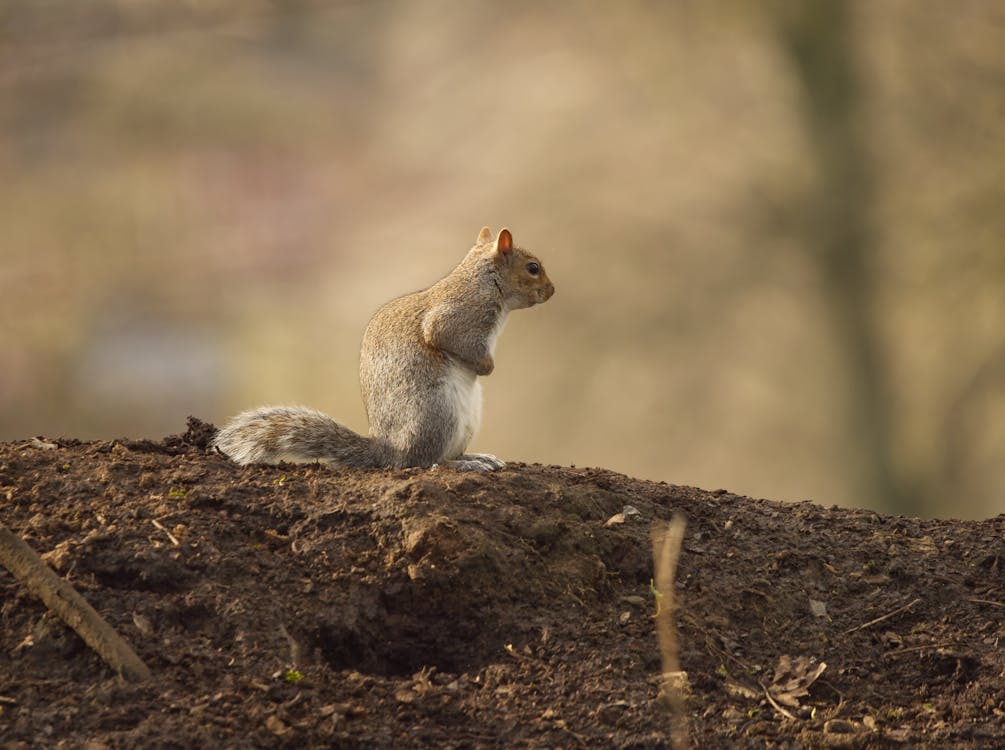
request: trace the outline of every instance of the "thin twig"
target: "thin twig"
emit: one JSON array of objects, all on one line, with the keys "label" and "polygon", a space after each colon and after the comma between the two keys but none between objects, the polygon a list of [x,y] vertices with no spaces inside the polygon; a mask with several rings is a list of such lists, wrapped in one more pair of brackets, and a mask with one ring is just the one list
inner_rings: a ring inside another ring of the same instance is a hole
[{"label": "thin twig", "polygon": [[676,513],[669,524],[662,524],[654,528],[652,533],[655,568],[654,592],[657,597],[656,628],[661,652],[663,689],[671,709],[671,742],[674,750],[681,750],[690,746],[685,703],[683,692],[686,686],[686,674],[680,670],[678,644],[673,623],[675,574],[686,525],[685,517]]},{"label": "thin twig", "polygon": [[1000,602],[996,601],[983,599],[979,598],[969,598],[966,600],[973,603],[984,604],[999,607],[1005,608],[1005,603]]},{"label": "thin twig", "polygon": [[921,601],[921,598],[917,598],[906,604],[884,615],[845,631],[843,634],[846,635],[867,628],[891,618],[908,610]]},{"label": "thin twig", "polygon": [[165,533],[165,534],[173,544],[175,546],[180,546],[180,542],[165,526],[156,519],[151,519],[152,524],[157,528]]},{"label": "thin twig", "polygon": [[934,644],[927,644],[910,647],[905,647],[881,654],[885,658],[891,658],[905,654],[931,649],[935,650],[954,647],[961,647],[967,645],[963,643],[938,643]]},{"label": "thin twig", "polygon": [[763,684],[759,683],[760,686],[765,696],[769,702],[775,709],[777,711],[787,718],[794,721],[797,720],[795,716],[780,705],[772,696],[767,688]]},{"label": "thin twig", "polygon": [[29,545],[5,527],[0,524],[0,563],[23,585],[78,634],[109,666],[129,680],[138,682],[152,678],[150,670],[129,645],[99,613],[65,580],[56,575]]},{"label": "thin twig", "polygon": [[[715,645],[709,634],[710,633],[706,633],[706,647],[724,663],[728,660],[738,665],[749,677],[753,677],[756,671],[752,666],[725,649]],[[693,625],[698,625],[696,618],[689,617]],[[718,633],[714,633],[722,640],[722,636]]]}]

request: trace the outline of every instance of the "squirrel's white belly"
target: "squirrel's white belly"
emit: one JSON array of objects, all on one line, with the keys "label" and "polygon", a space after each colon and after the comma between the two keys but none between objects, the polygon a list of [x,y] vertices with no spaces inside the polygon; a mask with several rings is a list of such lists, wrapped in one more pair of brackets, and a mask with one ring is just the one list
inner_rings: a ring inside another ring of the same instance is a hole
[{"label": "squirrel's white belly", "polygon": [[482,397],[481,385],[474,373],[458,365],[449,368],[444,384],[446,400],[451,404],[454,418],[453,433],[449,435],[445,457],[454,458],[464,453],[467,446],[478,429],[481,421]]},{"label": "squirrel's white belly", "polygon": [[508,312],[504,310],[499,316],[495,325],[488,337],[487,345],[489,353],[494,356],[496,344],[508,318]]}]

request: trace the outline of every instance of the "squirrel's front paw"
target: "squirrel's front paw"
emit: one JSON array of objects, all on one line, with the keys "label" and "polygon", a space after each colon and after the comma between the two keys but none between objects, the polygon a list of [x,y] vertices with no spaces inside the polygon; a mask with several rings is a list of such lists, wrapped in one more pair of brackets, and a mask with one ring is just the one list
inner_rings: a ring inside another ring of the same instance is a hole
[{"label": "squirrel's front paw", "polygon": [[464,454],[456,459],[444,462],[446,467],[459,471],[493,471],[501,469],[505,467],[505,462],[492,455],[486,454]]}]

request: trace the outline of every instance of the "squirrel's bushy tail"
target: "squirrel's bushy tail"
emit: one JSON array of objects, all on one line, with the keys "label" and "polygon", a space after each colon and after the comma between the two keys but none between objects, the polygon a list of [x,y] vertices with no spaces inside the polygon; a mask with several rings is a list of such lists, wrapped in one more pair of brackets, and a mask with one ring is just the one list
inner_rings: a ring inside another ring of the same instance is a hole
[{"label": "squirrel's bushy tail", "polygon": [[319,461],[352,468],[369,468],[388,465],[392,462],[383,447],[371,438],[356,433],[320,411],[302,406],[267,406],[244,412],[232,418],[217,434],[212,444],[238,464],[291,462],[298,463]]}]

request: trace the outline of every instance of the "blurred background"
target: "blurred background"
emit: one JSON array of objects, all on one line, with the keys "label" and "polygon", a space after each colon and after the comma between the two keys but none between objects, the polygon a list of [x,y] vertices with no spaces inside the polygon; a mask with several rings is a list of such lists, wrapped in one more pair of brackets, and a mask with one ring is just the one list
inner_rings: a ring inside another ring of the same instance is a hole
[{"label": "blurred background", "polygon": [[549,304],[513,314],[497,350],[497,371],[485,381],[484,425],[472,448],[513,460],[603,466],[640,477],[774,498],[868,507],[911,514],[983,518],[1005,510],[1005,4],[977,0],[946,2],[532,2],[489,0],[91,0],[0,0],[0,439],[154,437],[183,431],[189,413],[218,424],[238,410],[266,403],[308,403],[365,432],[357,379],[358,348],[365,322],[385,300],[437,281],[465,254],[482,225],[510,226],[518,243],[539,253],[558,290]]}]

